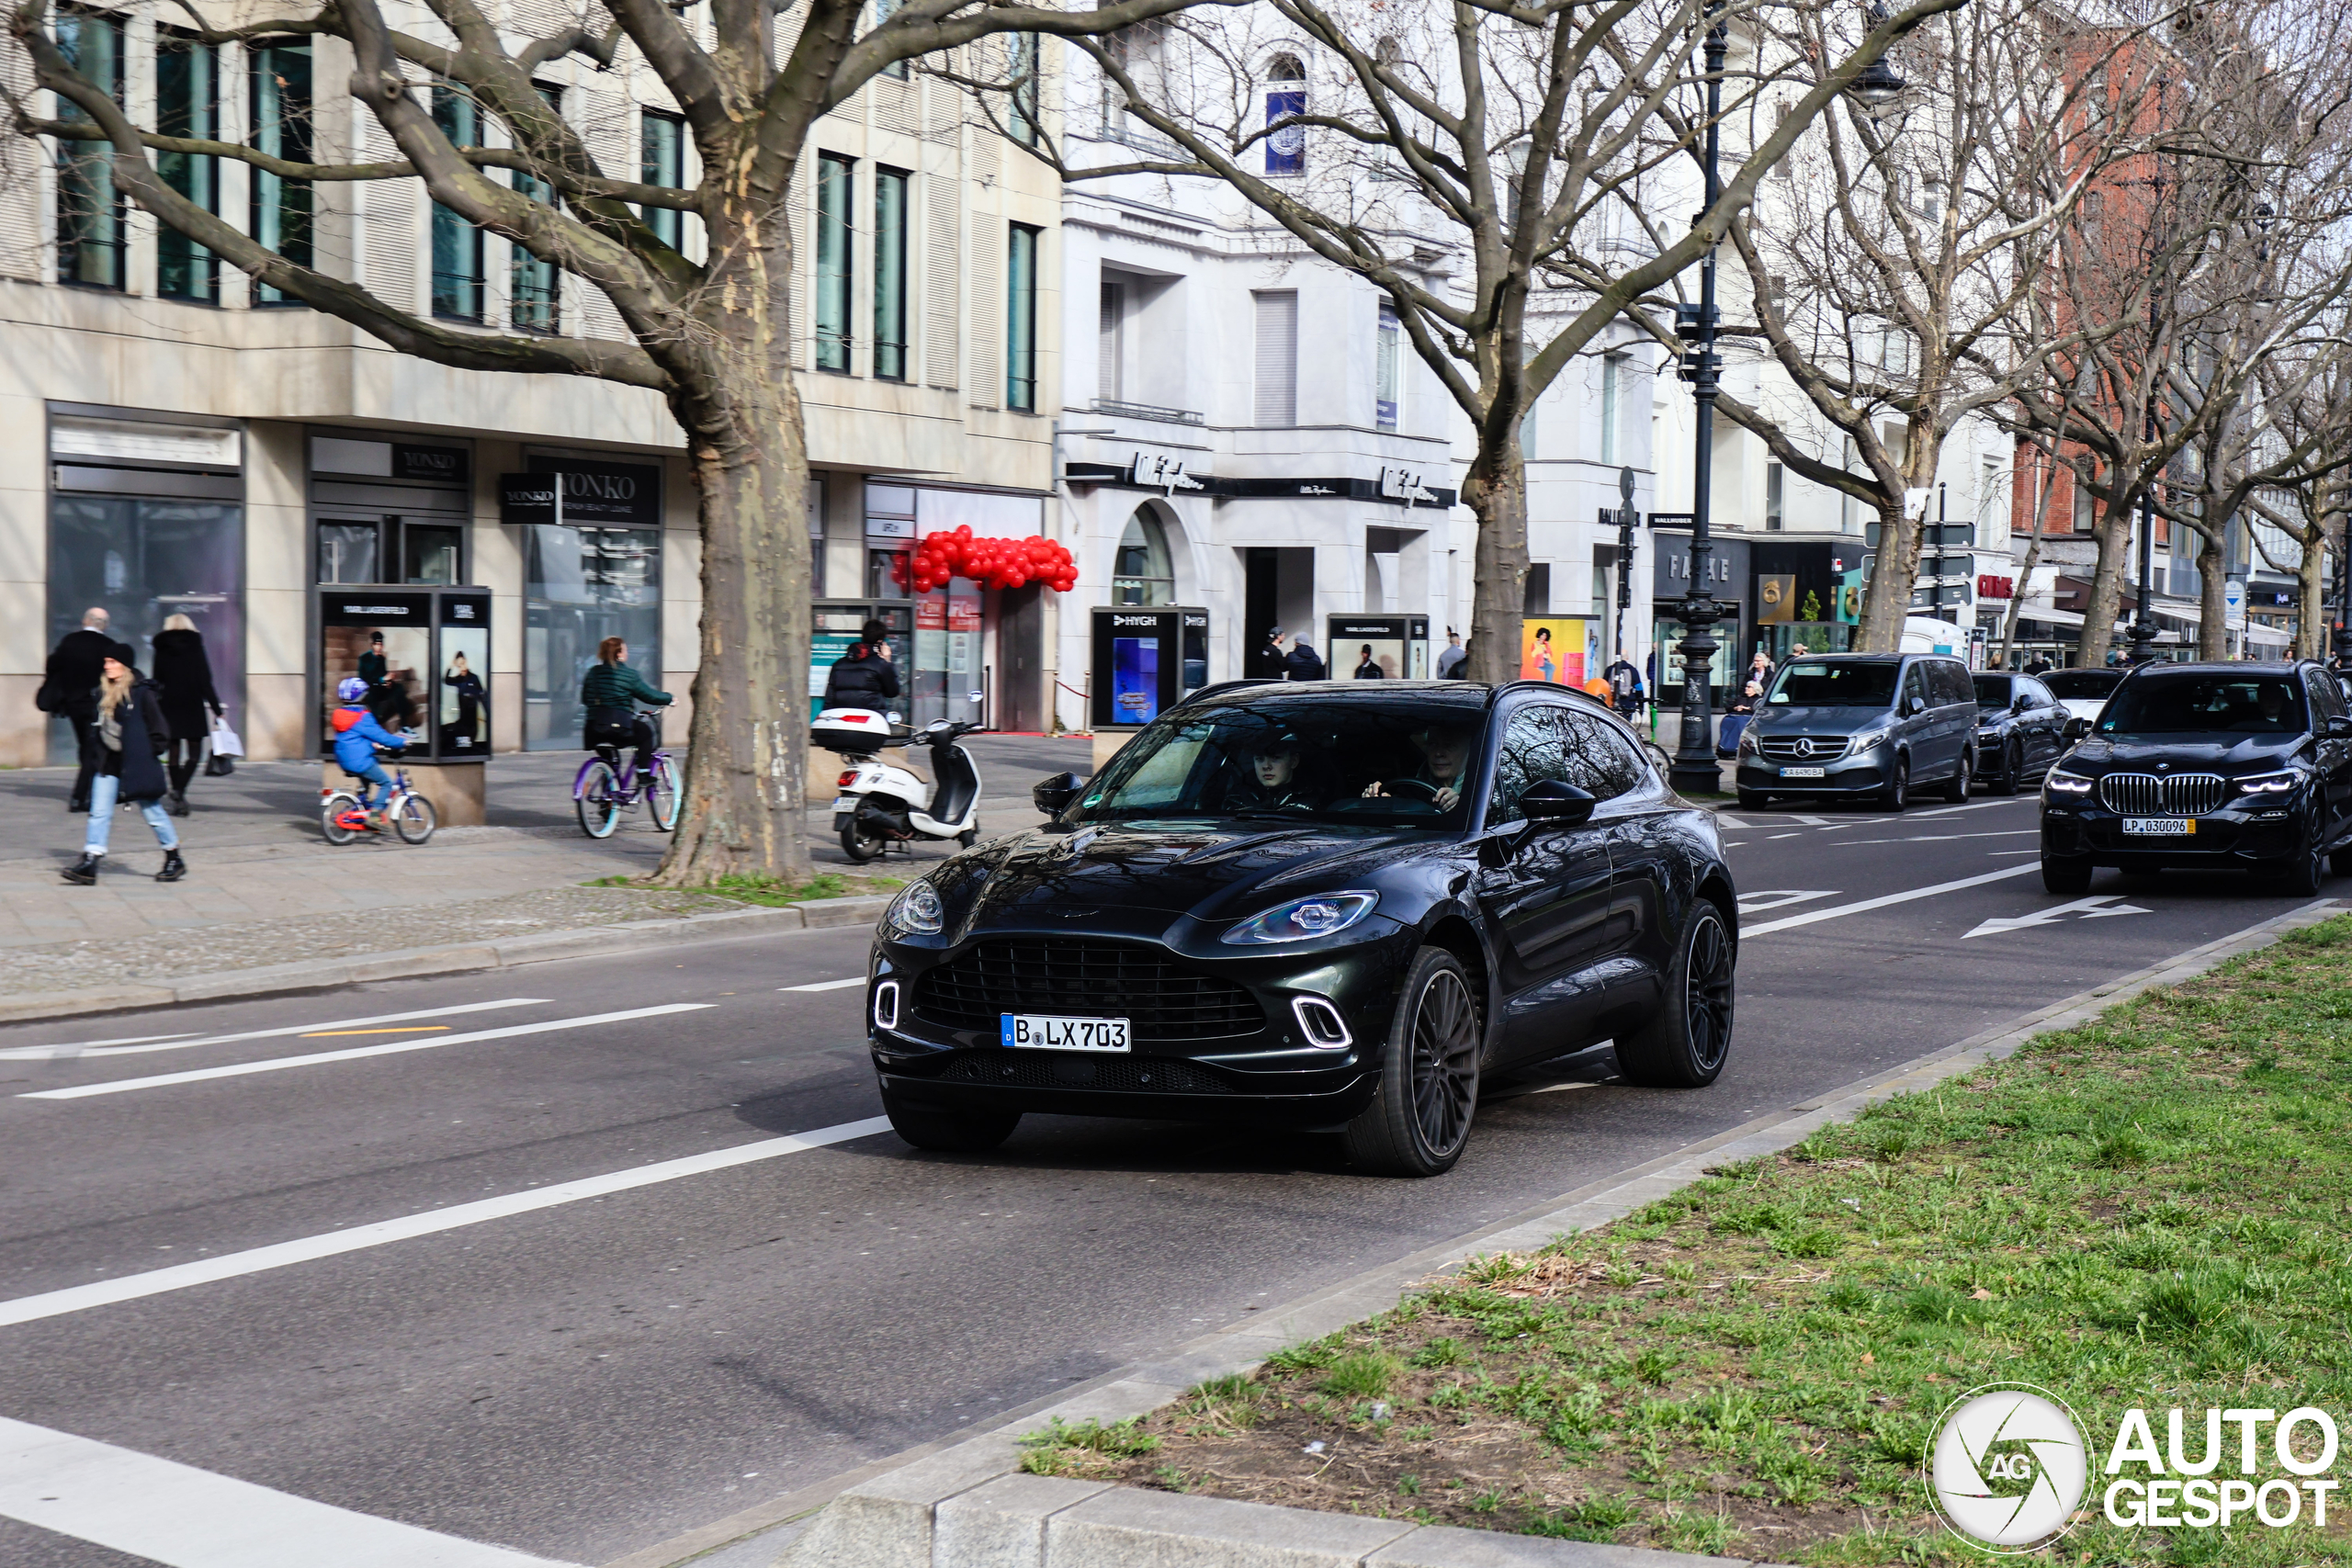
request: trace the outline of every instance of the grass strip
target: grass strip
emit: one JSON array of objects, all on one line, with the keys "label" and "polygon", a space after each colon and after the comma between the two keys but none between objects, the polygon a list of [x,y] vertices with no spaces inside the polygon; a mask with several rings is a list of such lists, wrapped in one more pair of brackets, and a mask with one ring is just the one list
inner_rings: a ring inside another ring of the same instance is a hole
[{"label": "grass strip", "polygon": [[2127,1408],[2186,1408],[2199,1451],[2203,1407],[2352,1408],[2352,1262],[2346,1219],[2352,1166],[2352,917],[2297,931],[2178,987],[2154,991],[1932,1090],[1891,1100],[1780,1155],[1730,1166],[1625,1219],[1532,1253],[1488,1256],[1410,1294],[1395,1311],[1272,1357],[1254,1374],[1214,1381],[1114,1437],[1033,1435],[1027,1468],[1297,1506],[1823,1566],[1984,1562],[1934,1517],[1920,1468],[1934,1423],[1958,1393],[2012,1380],[2047,1387],[2073,1406],[2091,1445],[2091,1488],[2075,1529],[2037,1562],[2271,1565],[2352,1562],[2351,1506],[2331,1508],[2327,1528],[2118,1529],[2098,1514],[2105,1446]]},{"label": "grass strip", "polygon": [[[875,875],[854,875],[828,872],[795,884],[768,875],[740,874],[723,875],[690,890],[752,904],[778,907],[811,900],[893,892],[904,885],[902,879]],[[586,883],[588,886],[627,888],[656,886],[624,875],[612,875]]]}]

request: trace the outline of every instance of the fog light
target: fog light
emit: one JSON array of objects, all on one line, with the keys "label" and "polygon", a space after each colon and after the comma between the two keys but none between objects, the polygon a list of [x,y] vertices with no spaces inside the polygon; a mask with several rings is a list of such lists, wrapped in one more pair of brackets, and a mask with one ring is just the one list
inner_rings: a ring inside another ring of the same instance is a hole
[{"label": "fog light", "polygon": [[1327,999],[1317,997],[1300,997],[1294,999],[1294,1011],[1308,1043],[1316,1048],[1340,1049],[1351,1044],[1352,1038],[1337,1009]]},{"label": "fog light", "polygon": [[878,1029],[888,1031],[896,1029],[899,1018],[899,985],[896,980],[885,980],[876,987],[873,1005],[873,1021]]}]

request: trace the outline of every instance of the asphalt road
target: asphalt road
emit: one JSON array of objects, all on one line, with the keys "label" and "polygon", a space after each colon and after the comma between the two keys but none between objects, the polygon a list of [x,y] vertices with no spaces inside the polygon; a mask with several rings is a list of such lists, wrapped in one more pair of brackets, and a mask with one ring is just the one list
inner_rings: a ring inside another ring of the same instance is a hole
[{"label": "asphalt road", "polygon": [[[0,1030],[0,1422],[27,1423],[372,1516],[582,1563],[604,1562],[1452,1235],[2297,906],[2245,877],[2097,878],[2086,899],[2045,896],[2034,873],[2031,797],[1906,812],[1738,813],[1725,833],[1747,907],[1735,1054],[1717,1086],[1679,1094],[1608,1084],[1607,1053],[1489,1090],[1470,1152],[1450,1177],[1420,1183],[1351,1176],[1329,1140],[1038,1117],[989,1157],[925,1156],[859,1125],[878,1113],[854,986],[792,990],[862,974],[865,934],[833,931],[296,998]],[[32,1524],[0,1442],[0,1565],[88,1568],[141,1561]],[[179,1504],[193,1527],[247,1492]]]}]

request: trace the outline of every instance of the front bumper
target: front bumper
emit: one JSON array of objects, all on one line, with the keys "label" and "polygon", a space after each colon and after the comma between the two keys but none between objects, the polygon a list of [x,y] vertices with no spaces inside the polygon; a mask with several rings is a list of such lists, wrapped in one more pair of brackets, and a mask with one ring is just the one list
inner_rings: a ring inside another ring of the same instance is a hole
[{"label": "front bumper", "polygon": [[2148,869],[2162,866],[2244,867],[2291,860],[2304,850],[2309,811],[2298,802],[2280,804],[2276,797],[2240,797],[2215,811],[2194,818],[2192,834],[2159,837],[2124,832],[2124,817],[2091,801],[2061,804],[2045,801],[2041,817],[2041,852],[2047,859],[2088,860],[2094,864]]},{"label": "front bumper", "polygon": [[[1736,775],[1737,788],[1779,795],[1846,795],[1867,793],[1883,787],[1894,751],[1883,744],[1831,761],[1815,763],[1764,758],[1752,752],[1739,757]],[[1787,768],[1820,766],[1822,777],[1786,777]]]}]

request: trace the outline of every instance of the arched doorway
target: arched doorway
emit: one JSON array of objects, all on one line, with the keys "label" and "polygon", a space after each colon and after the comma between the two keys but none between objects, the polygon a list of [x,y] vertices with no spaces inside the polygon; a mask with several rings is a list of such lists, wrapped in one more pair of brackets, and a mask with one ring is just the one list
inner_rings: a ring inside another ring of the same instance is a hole
[{"label": "arched doorway", "polygon": [[1115,604],[1168,605],[1177,603],[1174,559],[1164,525],[1148,502],[1131,513],[1114,556],[1111,602]]}]

